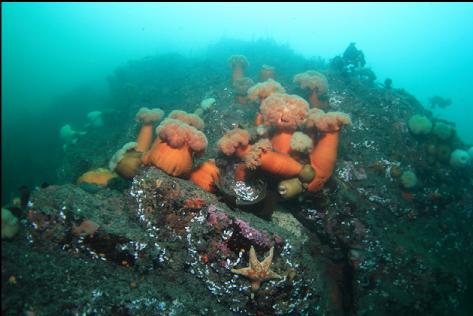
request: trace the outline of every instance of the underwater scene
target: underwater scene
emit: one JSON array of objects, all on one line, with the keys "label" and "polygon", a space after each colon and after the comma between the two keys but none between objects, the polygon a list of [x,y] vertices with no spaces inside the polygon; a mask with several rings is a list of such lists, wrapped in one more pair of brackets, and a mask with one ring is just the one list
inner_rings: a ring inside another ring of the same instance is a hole
[{"label": "underwater scene", "polygon": [[473,97],[471,90],[473,67],[473,3],[85,3],[2,3],[2,292],[2,315],[360,315],[473,315]]}]

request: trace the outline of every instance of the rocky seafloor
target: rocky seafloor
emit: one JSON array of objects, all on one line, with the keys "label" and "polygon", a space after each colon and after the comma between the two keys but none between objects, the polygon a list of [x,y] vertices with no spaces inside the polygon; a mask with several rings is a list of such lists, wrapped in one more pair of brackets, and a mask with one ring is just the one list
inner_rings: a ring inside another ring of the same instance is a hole
[{"label": "rocky seafloor", "polygon": [[[455,135],[449,141],[411,134],[406,123],[413,114],[421,114],[436,120],[414,97],[402,89],[388,88],[360,76],[349,75],[317,60],[306,60],[276,45],[268,58],[267,47],[271,42],[244,46],[214,47],[206,61],[193,61],[174,56],[160,56],[133,62],[119,69],[110,79],[111,95],[108,107],[116,109],[106,116],[104,126],[90,131],[65,150],[63,165],[58,169],[59,182],[34,189],[24,207],[11,207],[12,212],[20,218],[20,232],[11,239],[2,239],[2,315],[400,315],[472,315],[473,308],[469,299],[473,294],[473,168],[456,169],[430,149],[432,144],[453,149],[466,146]],[[145,167],[132,181],[118,180],[104,188],[75,184],[75,179],[85,171],[106,165],[115,151],[138,133],[133,113],[142,105],[157,105],[166,110],[176,109],[191,110],[206,97],[216,98],[216,107],[203,115],[209,147],[202,159],[218,156],[214,143],[231,127],[250,125],[258,108],[257,104],[238,104],[233,96],[226,59],[232,53],[244,53],[250,61],[248,76],[257,78],[258,65],[265,63],[276,66],[279,81],[291,92],[308,97],[291,82],[295,73],[317,67],[326,74],[329,83],[328,110],[350,113],[352,125],[342,129],[335,172],[322,191],[307,193],[294,200],[284,201],[275,194],[268,194],[271,220],[262,219],[247,208],[243,210],[230,204],[218,193],[212,194],[202,190],[189,181],[169,176],[155,167]],[[251,245],[255,248],[258,259],[262,261],[274,245],[274,254],[271,267],[281,278],[264,282],[258,291],[252,291],[248,279],[230,272],[232,268],[247,267]],[[414,189],[401,186],[400,173],[413,170],[420,182]]]}]

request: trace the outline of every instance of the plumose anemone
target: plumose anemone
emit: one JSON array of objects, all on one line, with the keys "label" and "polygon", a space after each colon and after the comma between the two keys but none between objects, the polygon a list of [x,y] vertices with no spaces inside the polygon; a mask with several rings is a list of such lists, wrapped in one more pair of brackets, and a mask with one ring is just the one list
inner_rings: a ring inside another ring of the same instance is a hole
[{"label": "plumose anemone", "polygon": [[238,103],[242,104],[246,104],[248,101],[248,89],[254,85],[254,81],[250,78],[246,77],[242,77],[237,79],[233,82],[233,90],[235,94],[235,97]]},{"label": "plumose anemone", "polygon": [[426,135],[430,133],[432,129],[432,122],[425,116],[416,114],[416,115],[411,116],[408,122],[408,127],[412,134],[417,135]]},{"label": "plumose anemone", "polygon": [[63,149],[66,149],[69,145],[74,144],[76,144],[79,137],[86,134],[86,132],[82,132],[76,131],[72,129],[71,125],[67,124],[60,129],[60,137],[63,141],[64,142]]},{"label": "plumose anemone", "polygon": [[[236,151],[246,147],[249,143],[249,134],[247,130],[236,128],[226,133],[223,137],[221,137],[217,143],[217,146],[225,155],[230,156],[236,153]],[[241,158],[240,154],[237,152],[237,156]]]},{"label": "plumose anemone", "polygon": [[144,164],[152,164],[170,175],[175,176],[187,177],[192,169],[193,158],[192,160],[193,153],[200,153],[204,151],[207,146],[207,139],[205,135],[194,127],[187,124],[179,120],[167,118],[156,128],[157,136],[150,150],[142,156]]},{"label": "plumose anemone", "polygon": [[321,189],[325,183],[332,175],[337,157],[337,152],[339,140],[339,133],[342,125],[352,124],[350,118],[347,114],[340,112],[330,112],[326,113],[319,109],[311,109],[306,122],[307,129],[315,128],[320,132],[324,133],[318,141],[316,145],[309,155],[311,165],[315,171],[315,176],[308,186],[308,191],[316,191]]},{"label": "plumose anemone", "polygon": [[298,126],[302,125],[308,114],[309,110],[309,105],[304,99],[298,96],[277,93],[273,93],[261,103],[260,110],[265,124],[274,127],[276,131],[271,139],[271,142],[274,149],[282,153],[289,153],[291,138]]},{"label": "plumose anemone", "polygon": [[307,128],[315,128],[323,132],[335,132],[339,131],[342,125],[347,125],[351,124],[351,120],[349,115],[345,113],[341,112],[325,112],[319,109],[310,109],[307,119],[305,123]]},{"label": "plumose anemone", "polygon": [[153,138],[153,124],[161,119],[165,115],[162,109],[156,108],[150,109],[146,107],[141,107],[136,115],[136,120],[142,124],[136,141],[138,145],[134,148],[138,152],[144,152],[148,150]]},{"label": "plumose anemone", "polygon": [[78,184],[86,183],[89,184],[93,184],[104,187],[108,185],[108,182],[112,179],[116,177],[116,174],[115,174],[111,171],[105,168],[99,168],[87,172],[83,174],[78,178],[77,183]]},{"label": "plumose anemone", "polygon": [[300,73],[294,76],[294,83],[298,84],[302,90],[308,88],[310,91],[310,97],[309,95],[310,104],[314,107],[319,107],[321,104],[321,97],[326,95],[328,91],[328,82],[326,78],[322,73],[313,70],[309,70],[303,73]]},{"label": "plumose anemone", "polygon": [[265,64],[263,64],[260,71],[260,81],[265,81],[269,79],[275,79],[275,67],[270,66]]},{"label": "plumose anemone", "polygon": [[173,119],[175,119],[183,122],[199,130],[203,130],[205,126],[204,122],[198,115],[185,112],[186,111],[177,110],[173,110],[168,116],[168,118]]},{"label": "plumose anemone", "polygon": [[127,143],[113,155],[109,163],[109,169],[118,173],[122,177],[128,179],[132,179],[137,173],[142,164],[141,158],[143,153],[136,151],[137,142],[130,142]]},{"label": "plumose anemone", "polygon": [[246,56],[242,55],[233,55],[228,59],[229,64],[232,69],[232,81],[234,81],[244,76],[244,71],[249,64],[247,59]]},{"label": "plumose anemone", "polygon": [[412,189],[416,187],[418,183],[418,179],[416,175],[413,171],[407,170],[409,171],[404,171],[401,175],[400,179],[401,183],[402,186],[407,189]]},{"label": "plumose anemone", "polygon": [[270,173],[284,177],[293,177],[298,175],[302,169],[302,165],[294,159],[288,155],[276,152],[272,150],[271,142],[267,139],[262,139],[254,144],[249,144],[249,135],[243,132],[239,129],[234,129],[226,134],[219,140],[218,145],[219,149],[226,155],[229,156],[234,155],[241,159],[245,162],[246,168],[251,169],[261,168],[263,170]]},{"label": "plumose anemone", "polygon": [[89,122],[86,126],[98,127],[102,127],[104,124],[101,111],[92,111],[87,114],[87,118]]},{"label": "plumose anemone", "polygon": [[193,170],[190,175],[190,180],[195,184],[205,190],[209,192],[215,192],[216,184],[219,180],[220,172],[218,168],[215,163],[215,159],[210,159],[202,163]]},{"label": "plumose anemone", "polygon": [[14,237],[18,232],[20,227],[18,219],[13,214],[9,209],[3,208],[2,207],[1,220],[2,220],[1,231],[2,239],[10,239]]},{"label": "plumose anemone", "polygon": [[290,145],[291,151],[293,151],[301,153],[307,153],[313,150],[313,142],[311,138],[306,134],[302,132],[296,131],[292,136],[290,141]]},{"label": "plumose anemone", "polygon": [[248,89],[248,95],[249,99],[254,101],[259,100],[260,103],[266,98],[270,96],[271,94],[276,93],[280,93],[282,94],[286,92],[285,90],[280,83],[270,78],[265,81],[257,84],[253,86]]},{"label": "plumose anemone", "polygon": [[468,166],[472,160],[472,159],[468,152],[464,150],[459,149],[455,149],[451,154],[450,159],[450,165],[454,168],[459,169],[464,168]]}]

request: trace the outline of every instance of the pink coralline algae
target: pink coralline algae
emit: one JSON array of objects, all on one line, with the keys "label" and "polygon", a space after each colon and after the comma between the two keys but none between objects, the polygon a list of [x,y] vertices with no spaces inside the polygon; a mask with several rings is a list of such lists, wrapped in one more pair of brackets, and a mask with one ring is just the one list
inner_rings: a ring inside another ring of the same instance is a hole
[{"label": "pink coralline algae", "polygon": [[219,211],[215,205],[209,205],[208,210],[207,224],[211,226],[220,225],[228,226],[231,222],[230,218],[223,212]]},{"label": "pink coralline algae", "polygon": [[258,250],[267,251],[273,246],[277,246],[282,245],[284,241],[282,237],[275,234],[272,237],[268,232],[258,230],[253,227],[247,222],[243,220],[230,218],[227,214],[222,211],[219,211],[215,205],[209,205],[208,209],[207,225],[212,228],[218,233],[230,237],[224,242],[212,245],[214,250],[218,250],[223,254],[228,254],[229,249],[230,250],[237,253],[243,249],[249,250],[252,245]]},{"label": "pink coralline algae", "polygon": [[262,232],[250,226],[249,223],[239,219],[236,219],[233,223],[235,229],[234,233],[232,237],[238,236],[242,239],[244,239],[248,241],[250,245],[264,249],[270,249],[272,244],[270,237],[267,232]]},{"label": "pink coralline algae", "polygon": [[210,250],[211,248],[210,255],[210,256],[215,257],[219,254],[224,257],[225,257],[229,256],[231,252],[226,243],[227,242],[221,241],[212,241],[211,243]]}]

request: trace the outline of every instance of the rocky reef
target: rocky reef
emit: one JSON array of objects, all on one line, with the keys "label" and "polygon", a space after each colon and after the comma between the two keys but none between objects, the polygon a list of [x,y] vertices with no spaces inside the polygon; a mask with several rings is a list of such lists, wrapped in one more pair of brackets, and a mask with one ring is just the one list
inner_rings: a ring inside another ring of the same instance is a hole
[{"label": "rocky reef", "polygon": [[[346,53],[326,63],[321,60],[307,60],[272,42],[263,41],[254,43],[232,42],[210,48],[207,60],[194,60],[172,55],[151,57],[122,66],[110,79],[110,98],[106,108],[116,108],[112,115],[105,116],[102,126],[78,138],[64,153],[64,163],[59,169],[60,183],[34,189],[25,201],[6,206],[19,220],[18,234],[2,240],[2,315],[385,315],[400,314],[433,315],[451,313],[467,315],[473,312],[469,298],[473,292],[473,182],[472,167],[454,168],[448,163],[453,150],[468,148],[452,131],[448,138],[440,138],[434,133],[414,134],[407,124],[413,115],[422,115],[432,121],[432,126],[451,123],[439,121],[410,94],[393,86],[378,85],[365,65],[365,57],[352,43]],[[158,107],[167,112],[177,109],[193,112],[205,98],[213,98],[212,107],[199,110],[208,142],[207,150],[194,156],[194,166],[213,157],[223,180],[240,161],[219,153],[217,143],[224,134],[235,128],[247,129],[250,140],[257,138],[252,130],[259,104],[242,98],[234,90],[231,78],[243,74],[258,81],[260,66],[271,64],[271,74],[289,93],[298,95],[328,111],[349,113],[352,124],[340,130],[337,159],[331,176],[318,191],[304,190],[292,200],[278,195],[278,177],[258,170],[251,174],[256,184],[248,182],[248,190],[258,187],[261,198],[254,203],[245,203],[230,194],[226,182],[219,182],[213,193],[205,191],[185,177],[174,177],[152,165],[142,166],[134,177],[126,179],[114,176],[104,185],[75,182],[85,171],[106,166],[116,150],[136,137],[140,128],[133,117],[141,106]],[[293,75],[313,68],[325,77],[323,93],[313,87],[307,89],[292,80]],[[232,74],[227,63],[229,55],[245,54],[249,63]]]}]

